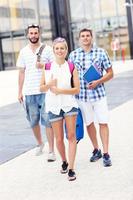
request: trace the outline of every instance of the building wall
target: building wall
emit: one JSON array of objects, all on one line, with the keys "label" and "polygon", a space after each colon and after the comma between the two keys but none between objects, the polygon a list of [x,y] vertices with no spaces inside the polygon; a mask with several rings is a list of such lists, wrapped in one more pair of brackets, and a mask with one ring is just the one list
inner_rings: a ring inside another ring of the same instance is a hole
[{"label": "building wall", "polygon": [[27,26],[28,25],[33,23],[36,24],[40,24],[42,28],[42,41],[43,41],[45,37],[46,42],[51,44],[52,38],[52,34],[50,16],[49,5],[49,1],[47,0],[16,0],[0,0],[0,21],[3,23],[0,23],[0,32],[1,44],[3,56],[3,68],[7,68],[6,69],[15,67],[16,60],[20,49],[25,46],[27,42],[26,39],[26,35],[25,30]]},{"label": "building wall", "polygon": [[[112,1],[104,0],[84,0],[80,1],[74,0],[36,0],[0,0],[0,59],[0,63],[3,63],[0,69],[9,68],[14,68],[19,51],[23,46],[27,44],[25,30],[27,26],[32,23],[36,24],[40,24],[42,28],[42,41],[45,41],[49,44],[51,44],[53,36],[65,36],[63,35],[59,35],[58,31],[56,32],[56,27],[58,19],[61,19],[64,24],[66,23],[65,19],[69,20],[67,21],[69,29],[65,31],[67,32],[69,31],[71,33],[67,39],[72,41],[70,45],[71,51],[78,46],[78,33],[81,28],[92,28],[93,32],[94,42],[98,45],[106,49],[113,60],[115,54],[115,59],[122,59],[123,51],[126,58],[130,58],[130,43],[128,29],[127,15],[125,3],[125,0],[110,0]],[[66,18],[66,12],[64,18],[61,9],[57,9],[57,6],[64,5],[68,5],[68,1],[70,5],[70,13],[68,13],[69,18]],[[117,41],[118,45],[118,49],[114,52],[112,48],[112,43]],[[50,10],[50,2],[53,6],[53,9],[55,9],[55,12]],[[63,31],[60,30],[60,34],[65,32],[63,25]],[[52,26],[54,20],[56,21],[55,26]],[[59,21],[57,25],[61,25]],[[69,35],[66,33],[66,38]],[[67,2],[66,4],[62,2]],[[58,18],[58,14],[60,17]]]},{"label": "building wall", "polygon": [[104,0],[82,0],[82,2],[77,3],[77,1],[76,0],[72,0],[70,1],[71,13],[71,17],[72,19],[71,24],[74,40],[74,46],[77,47],[78,45],[78,33],[81,28],[91,28],[93,31],[94,40],[96,44],[106,49],[108,52],[111,58],[114,59],[114,52],[112,48],[112,43],[115,42],[119,43],[118,48],[115,52],[115,59],[122,59],[122,56],[124,52],[125,58],[130,58],[130,54],[129,37],[128,30],[127,15],[126,11],[125,0],[110,0],[112,1]]}]

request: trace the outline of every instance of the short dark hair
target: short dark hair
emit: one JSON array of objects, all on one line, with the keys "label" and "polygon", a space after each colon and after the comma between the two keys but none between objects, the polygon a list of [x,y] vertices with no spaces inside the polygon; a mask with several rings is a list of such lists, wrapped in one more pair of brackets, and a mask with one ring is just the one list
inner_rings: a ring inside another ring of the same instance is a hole
[{"label": "short dark hair", "polygon": [[81,29],[79,33],[79,38],[82,32],[88,32],[92,35],[90,36],[93,36],[92,31],[91,29],[85,28],[83,29]]}]

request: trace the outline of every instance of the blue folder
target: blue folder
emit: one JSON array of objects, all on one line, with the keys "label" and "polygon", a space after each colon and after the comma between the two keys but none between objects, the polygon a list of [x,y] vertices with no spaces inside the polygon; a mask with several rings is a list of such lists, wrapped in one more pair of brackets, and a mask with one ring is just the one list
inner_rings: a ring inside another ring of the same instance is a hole
[{"label": "blue folder", "polygon": [[93,81],[93,80],[97,80],[101,78],[101,75],[99,71],[92,65],[91,65],[88,70],[87,70],[83,76],[86,82],[87,81],[89,83]]}]

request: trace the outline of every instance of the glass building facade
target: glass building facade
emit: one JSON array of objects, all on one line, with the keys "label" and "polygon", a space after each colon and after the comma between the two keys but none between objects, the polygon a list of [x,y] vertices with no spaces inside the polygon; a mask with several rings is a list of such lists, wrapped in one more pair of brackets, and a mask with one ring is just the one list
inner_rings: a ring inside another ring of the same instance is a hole
[{"label": "glass building facade", "polygon": [[80,29],[85,28],[91,28],[93,31],[94,42],[99,46],[105,48],[108,52],[111,58],[114,59],[114,52],[115,54],[115,59],[120,60],[123,56],[127,59],[133,58],[133,0],[114,0],[110,1],[106,0],[84,0],[80,1],[74,0],[0,0],[0,70],[10,69],[14,69],[17,57],[19,52],[21,48],[25,46],[27,42],[25,30],[28,24],[39,24],[42,28],[41,40],[45,42],[50,45],[52,41],[55,37],[61,36],[66,37],[69,44],[69,50],[73,50],[74,48],[78,47],[78,34]]}]

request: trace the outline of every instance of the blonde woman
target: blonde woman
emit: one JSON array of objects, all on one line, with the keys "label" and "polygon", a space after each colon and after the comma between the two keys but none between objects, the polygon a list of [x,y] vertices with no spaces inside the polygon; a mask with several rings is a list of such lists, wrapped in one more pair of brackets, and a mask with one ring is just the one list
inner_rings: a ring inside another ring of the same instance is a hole
[{"label": "blonde woman", "polygon": [[[76,179],[76,175],[74,169],[74,164],[76,152],[76,133],[75,135],[76,127],[76,119],[78,111],[78,106],[76,101],[74,95],[78,94],[80,86],[77,69],[76,71],[75,67],[71,73],[69,63],[65,60],[68,52],[68,48],[66,40],[63,38],[56,38],[53,43],[53,48],[55,59],[50,65],[49,70],[49,75],[50,79],[47,81],[46,70],[43,71],[41,82],[40,90],[46,92],[47,92],[46,97],[46,110],[49,114],[50,121],[52,125],[54,132],[56,140],[56,145],[62,160],[61,173],[63,174],[68,172],[68,181],[72,181]],[[67,160],[64,141],[64,133],[63,124],[65,120],[68,136],[68,160]],[[71,78],[73,74],[73,87],[71,87]]]}]

